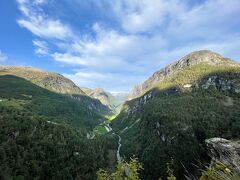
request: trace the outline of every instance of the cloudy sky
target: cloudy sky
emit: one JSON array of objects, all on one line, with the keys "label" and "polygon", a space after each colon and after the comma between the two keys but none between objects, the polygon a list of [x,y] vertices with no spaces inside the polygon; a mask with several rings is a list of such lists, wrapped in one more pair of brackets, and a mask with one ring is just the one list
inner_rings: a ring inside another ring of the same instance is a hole
[{"label": "cloudy sky", "polygon": [[34,66],[49,71],[60,73],[71,79],[79,86],[93,87],[101,87],[113,92],[123,92],[131,90],[134,85],[143,81],[157,70],[187,54],[192,51],[203,49],[209,49],[236,60],[240,60],[240,0],[117,0],[0,0],[0,64],[11,65]]}]

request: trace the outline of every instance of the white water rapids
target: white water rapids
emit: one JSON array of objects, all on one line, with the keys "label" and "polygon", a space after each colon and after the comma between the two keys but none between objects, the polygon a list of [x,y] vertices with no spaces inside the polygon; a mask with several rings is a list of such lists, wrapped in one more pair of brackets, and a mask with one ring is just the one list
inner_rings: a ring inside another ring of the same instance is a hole
[{"label": "white water rapids", "polygon": [[118,135],[117,135],[119,139],[118,142],[117,155],[116,153],[117,159],[118,164],[121,163],[120,149],[122,145],[121,142],[121,137]]},{"label": "white water rapids", "polygon": [[[121,139],[120,135],[116,134],[115,133],[115,132],[112,133],[118,136],[118,146],[116,154],[116,156],[118,164],[121,163],[122,160],[120,155],[120,151],[122,144],[121,143]],[[113,130],[110,125],[109,123],[105,123],[105,128],[107,131],[108,132],[114,131]]]}]

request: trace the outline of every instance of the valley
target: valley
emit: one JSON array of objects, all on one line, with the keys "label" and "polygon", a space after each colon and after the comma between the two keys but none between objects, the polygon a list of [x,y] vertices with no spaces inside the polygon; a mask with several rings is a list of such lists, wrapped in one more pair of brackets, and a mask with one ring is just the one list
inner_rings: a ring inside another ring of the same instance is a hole
[{"label": "valley", "polygon": [[[203,177],[204,172],[209,172],[211,157],[208,152],[206,140],[211,138],[240,139],[240,64],[213,52],[204,50],[191,53],[177,61],[156,72],[142,84],[135,87],[133,91],[129,94],[114,95],[100,88],[94,89],[79,87],[70,80],[61,75],[29,67],[0,66],[0,161],[0,179],[30,179],[34,177],[38,179],[101,179],[99,173],[102,168],[112,174],[118,166],[126,179],[130,179],[132,162],[134,166],[133,172],[137,172],[135,168],[140,166],[137,161],[143,165],[138,174],[140,179],[165,179],[173,176],[179,179],[184,179],[188,176],[198,178]],[[231,171],[233,176],[239,177],[236,168],[228,167]]]}]

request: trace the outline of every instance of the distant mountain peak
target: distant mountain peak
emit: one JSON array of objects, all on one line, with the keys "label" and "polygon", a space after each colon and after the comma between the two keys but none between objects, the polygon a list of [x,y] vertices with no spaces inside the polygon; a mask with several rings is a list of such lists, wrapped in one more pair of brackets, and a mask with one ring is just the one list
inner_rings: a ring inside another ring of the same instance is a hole
[{"label": "distant mountain peak", "polygon": [[106,105],[107,106],[112,110],[116,112],[119,112],[122,104],[124,103],[127,97],[127,94],[125,93],[113,93],[113,94],[104,90],[103,88],[98,87],[94,89],[92,89],[84,87],[80,87],[87,95],[93,98],[100,100],[102,104]]},{"label": "distant mountain peak", "polygon": [[201,63],[203,62],[212,63],[219,63],[223,61],[224,57],[221,55],[212,51],[208,50],[201,50],[199,51],[195,51],[185,56],[178,61],[173,64],[183,63],[187,63],[188,67],[190,65]]}]

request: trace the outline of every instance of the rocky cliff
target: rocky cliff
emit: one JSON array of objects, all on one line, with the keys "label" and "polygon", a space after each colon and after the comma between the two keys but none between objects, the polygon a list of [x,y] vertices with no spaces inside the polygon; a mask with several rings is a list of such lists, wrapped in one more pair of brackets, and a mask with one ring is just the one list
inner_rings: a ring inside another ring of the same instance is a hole
[{"label": "rocky cliff", "polygon": [[239,94],[240,92],[240,64],[232,60],[225,58],[218,54],[210,51],[197,51],[199,52],[194,52],[184,57],[178,61],[158,71],[144,83],[135,91],[132,92],[142,96],[140,96],[127,102],[123,109],[123,113],[127,113],[127,116],[139,114],[142,111],[145,104],[160,94],[168,95],[175,94],[181,92],[194,92],[204,90],[215,90]]},{"label": "rocky cliff", "polygon": [[[209,150],[209,154],[212,158],[211,164],[209,168],[209,169],[213,171],[212,173],[214,173],[221,177],[218,178],[221,179],[236,179],[240,178],[240,141],[238,140],[227,140],[223,138],[210,138],[212,139],[208,139],[205,141],[208,149]],[[223,168],[216,168],[216,164],[220,164],[218,165],[221,167]]]},{"label": "rocky cliff", "polygon": [[210,65],[219,66],[223,65],[234,66],[239,66],[239,63],[237,63],[214,52],[206,50],[201,50],[203,51],[199,51],[193,52],[180,59],[180,60],[169,65],[164,68],[163,68],[156,72],[148,79],[142,84],[141,85],[137,85],[130,94],[128,98],[128,100],[130,100],[136,98],[140,96],[155,86],[166,78],[175,73],[190,66],[196,65],[201,63],[205,63]]}]

